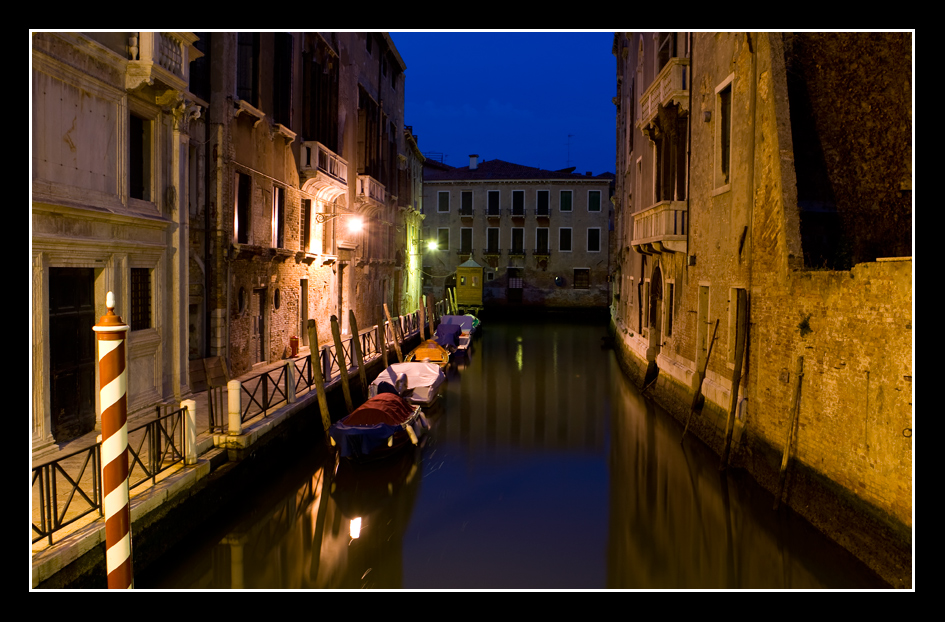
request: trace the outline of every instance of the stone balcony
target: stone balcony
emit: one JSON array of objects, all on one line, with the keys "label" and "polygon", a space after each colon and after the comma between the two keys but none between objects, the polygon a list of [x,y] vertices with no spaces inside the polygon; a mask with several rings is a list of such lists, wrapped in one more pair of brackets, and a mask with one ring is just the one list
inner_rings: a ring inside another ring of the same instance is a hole
[{"label": "stone balcony", "polygon": [[666,107],[673,102],[683,110],[689,110],[689,89],[691,77],[688,58],[675,57],[669,60],[656,79],[646,90],[640,98],[640,114],[638,124],[645,129],[657,117],[659,105]]},{"label": "stone balcony", "polygon": [[126,89],[130,91],[147,85],[160,90],[168,90],[178,93],[182,93],[188,90],[190,61],[204,55],[194,48],[193,44],[199,38],[191,32],[139,32],[136,37],[131,38],[129,48],[129,59],[126,72]]},{"label": "stone balcony", "polygon": [[644,254],[651,254],[667,252],[687,253],[688,213],[686,201],[672,201],[668,200],[657,203],[641,212],[633,214],[634,224],[631,244],[637,252]]},{"label": "stone balcony", "polygon": [[300,157],[300,180],[304,191],[314,194],[323,201],[332,202],[338,197],[345,194],[347,190],[348,165],[346,161],[322,144],[316,141],[306,141],[302,143]]}]

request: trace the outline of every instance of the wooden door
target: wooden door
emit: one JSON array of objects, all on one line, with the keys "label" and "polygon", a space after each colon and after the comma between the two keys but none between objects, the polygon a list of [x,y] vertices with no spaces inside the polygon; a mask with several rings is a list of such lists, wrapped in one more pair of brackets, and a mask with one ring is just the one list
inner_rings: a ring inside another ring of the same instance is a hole
[{"label": "wooden door", "polygon": [[94,270],[90,268],[51,268],[49,275],[49,325],[51,416],[52,433],[57,442],[67,441],[93,430],[95,426],[95,376],[96,354],[93,327],[95,323],[94,300]]}]

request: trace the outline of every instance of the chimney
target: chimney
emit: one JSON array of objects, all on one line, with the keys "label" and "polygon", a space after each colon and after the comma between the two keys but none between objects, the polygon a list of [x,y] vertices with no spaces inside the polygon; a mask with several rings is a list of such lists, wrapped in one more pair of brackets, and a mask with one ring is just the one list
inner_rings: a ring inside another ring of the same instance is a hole
[{"label": "chimney", "polygon": [[478,166],[478,154],[473,154],[469,156],[470,160],[469,169],[472,170],[476,170]]},{"label": "chimney", "polygon": [[592,175],[592,171],[587,171],[586,174],[586,176],[591,177]]}]

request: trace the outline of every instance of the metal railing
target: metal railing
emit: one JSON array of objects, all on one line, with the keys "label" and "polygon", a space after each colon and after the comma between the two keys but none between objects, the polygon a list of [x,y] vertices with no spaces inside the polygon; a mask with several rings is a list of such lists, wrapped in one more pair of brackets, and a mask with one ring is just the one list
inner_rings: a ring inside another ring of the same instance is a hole
[{"label": "metal railing", "polygon": [[[51,546],[55,533],[96,511],[102,517],[101,441],[32,468],[33,505],[31,526],[33,543],[46,538]],[[149,481],[153,484],[159,474],[184,459],[184,420],[186,408],[175,409],[162,405],[157,407],[157,417],[130,429],[128,433],[129,489],[133,489]]]}]

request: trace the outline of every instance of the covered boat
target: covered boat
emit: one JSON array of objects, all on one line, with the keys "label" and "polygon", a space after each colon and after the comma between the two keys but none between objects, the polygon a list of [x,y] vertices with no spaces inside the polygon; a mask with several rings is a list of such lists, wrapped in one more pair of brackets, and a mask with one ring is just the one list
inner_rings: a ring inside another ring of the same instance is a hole
[{"label": "covered boat", "polygon": [[479,327],[481,322],[476,316],[469,314],[463,315],[443,315],[440,319],[441,325],[458,325],[462,328],[462,333],[471,336],[475,334]]},{"label": "covered boat", "polygon": [[379,374],[369,387],[369,395],[373,397],[379,393],[380,385],[385,382],[393,385],[401,397],[414,404],[429,406],[435,401],[446,378],[441,368],[436,364],[424,362],[405,362],[391,364]]},{"label": "covered boat", "polygon": [[396,452],[406,446],[416,445],[423,434],[429,429],[429,425],[419,406],[412,405],[396,393],[393,387],[386,384],[380,387],[380,392],[351,413],[330,427],[329,434],[332,446],[338,447],[342,457],[360,461],[369,461],[385,457]]}]

